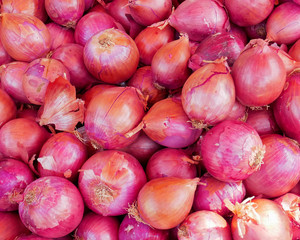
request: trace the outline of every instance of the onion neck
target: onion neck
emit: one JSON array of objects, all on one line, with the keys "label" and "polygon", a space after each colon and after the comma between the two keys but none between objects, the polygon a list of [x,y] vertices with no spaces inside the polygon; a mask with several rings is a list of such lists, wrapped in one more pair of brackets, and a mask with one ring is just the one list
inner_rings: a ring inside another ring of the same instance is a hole
[{"label": "onion neck", "polygon": [[114,44],[113,38],[111,34],[106,33],[105,35],[104,33],[104,37],[101,37],[98,41],[100,47],[105,49],[109,49],[113,47],[114,47],[115,43]]},{"label": "onion neck", "polygon": [[249,162],[250,167],[258,171],[263,163],[263,159],[266,151],[265,149],[266,149],[265,145],[261,145],[263,146],[257,146],[252,149],[252,152],[250,157]]},{"label": "onion neck", "polygon": [[208,130],[209,125],[205,123],[204,124],[204,120],[191,120],[192,125],[195,129],[199,129],[200,130],[204,129]]},{"label": "onion neck", "polygon": [[138,210],[137,202],[135,201],[131,206],[130,204],[128,210],[127,208],[128,215],[129,217],[133,217],[137,222],[142,223],[146,225],[151,227],[152,228],[151,226],[142,219]]},{"label": "onion neck", "polygon": [[185,237],[183,238],[188,238],[189,236],[188,231],[186,227],[187,226],[182,225],[184,226],[180,226],[178,229],[178,233],[177,233],[180,238]]}]

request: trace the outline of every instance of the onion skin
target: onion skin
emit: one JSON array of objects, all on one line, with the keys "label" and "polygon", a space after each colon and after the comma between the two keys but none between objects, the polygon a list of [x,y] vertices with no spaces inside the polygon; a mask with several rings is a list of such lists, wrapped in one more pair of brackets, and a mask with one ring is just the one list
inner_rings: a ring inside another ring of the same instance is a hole
[{"label": "onion skin", "polygon": [[201,240],[210,239],[231,240],[231,235],[230,227],[225,219],[215,212],[202,210],[204,211],[197,211],[190,214],[180,225],[178,231],[178,240]]},{"label": "onion skin", "polygon": [[29,234],[30,232],[23,224],[20,219],[18,213],[14,212],[1,212],[0,210],[0,239],[11,240],[13,240],[18,236],[22,234]]},{"label": "onion skin", "polygon": [[230,33],[234,35],[240,39],[245,44],[243,45],[247,45],[248,41],[248,38],[246,33],[244,29],[244,28],[238,26],[232,23],[230,23],[230,28],[229,33]]},{"label": "onion skin", "polygon": [[1,111],[0,120],[0,128],[6,123],[11,120],[15,118],[16,118],[17,109],[15,104],[13,100],[4,90],[0,89],[0,113]]},{"label": "onion skin", "polygon": [[245,122],[247,118],[247,111],[246,107],[237,100],[236,100],[231,110],[231,111],[224,120],[238,120],[243,121]]},{"label": "onion skin", "polygon": [[75,43],[74,32],[74,30],[70,28],[63,27],[53,22],[46,24],[47,27],[50,33],[52,42],[51,46],[51,50],[54,50],[60,47],[65,44],[70,43]]},{"label": "onion skin", "polygon": [[96,1],[94,0],[87,0],[83,1],[85,2],[85,11],[89,10],[92,6],[93,7]]},{"label": "onion skin", "polygon": [[13,60],[6,51],[3,46],[2,42],[0,40],[0,66],[4,64],[6,64],[12,62]]},{"label": "onion skin", "polygon": [[29,62],[37,58],[45,56],[49,52],[51,45],[51,37],[49,32],[46,26],[42,21],[35,17],[23,14],[11,13],[1,13],[1,33],[0,35],[2,44],[9,55],[16,60],[21,61]]},{"label": "onion skin", "polygon": [[125,33],[119,30],[115,29],[108,29],[100,32],[94,35],[86,44],[84,48],[84,62],[89,72],[96,78],[106,83],[114,84],[118,84],[129,79],[133,75],[137,68],[139,60],[139,53],[135,43],[132,38]]},{"label": "onion skin", "polygon": [[245,30],[247,34],[247,36],[251,39],[256,39],[258,38],[265,39],[267,34],[266,31],[266,20],[263,21],[255,25],[250,26],[246,27],[245,26]]},{"label": "onion skin", "polygon": [[300,39],[298,39],[292,46],[289,50],[288,54],[296,61],[300,62]]},{"label": "onion skin", "polygon": [[21,235],[19,236],[15,239],[13,240],[71,240],[74,239],[70,236],[67,236],[59,238],[51,238],[41,237],[35,234],[31,234],[29,235]]},{"label": "onion skin", "polygon": [[36,180],[27,186],[24,193],[24,200],[19,205],[19,214],[22,221],[27,228],[32,232],[43,237],[57,238],[62,237],[72,232],[78,226],[82,219],[84,211],[84,204],[79,191],[71,182],[63,178],[53,176],[49,177],[43,177]]},{"label": "onion skin", "polygon": [[140,190],[146,182],[146,176],[142,167],[138,161],[134,157],[127,153],[115,150],[106,150],[108,151],[99,152],[90,157],[84,164],[80,171],[78,183],[80,191],[87,207],[96,213],[105,216],[116,216],[125,214],[128,207],[136,198]]},{"label": "onion skin", "polygon": [[17,112],[17,118],[26,118],[31,120],[36,121],[38,110],[34,108],[28,108],[22,109],[20,108]]}]

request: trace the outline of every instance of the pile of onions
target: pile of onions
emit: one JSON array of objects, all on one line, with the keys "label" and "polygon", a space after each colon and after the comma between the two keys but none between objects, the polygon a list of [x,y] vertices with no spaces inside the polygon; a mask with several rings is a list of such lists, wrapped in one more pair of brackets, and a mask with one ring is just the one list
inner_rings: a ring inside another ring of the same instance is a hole
[{"label": "pile of onions", "polygon": [[16,117],[17,109],[15,104],[13,100],[4,90],[0,89],[0,113],[1,111],[0,120],[0,128],[6,123]]},{"label": "pile of onions", "polygon": [[74,34],[74,30],[69,28],[64,27],[53,22],[49,22],[51,23],[46,24],[47,27],[51,36],[51,42],[52,40],[51,46],[51,50],[54,50],[65,44],[70,43],[74,43],[75,41]]},{"label": "pile of onions", "polygon": [[25,234],[29,234],[30,232],[24,225],[21,221],[19,217],[18,213],[14,212],[4,212],[0,211],[0,239],[4,239],[13,240],[20,235]]},{"label": "pile of onions", "polygon": [[125,214],[129,204],[132,204],[135,200],[140,190],[146,182],[146,175],[141,165],[134,157],[127,153],[115,150],[106,150],[108,151],[98,152],[93,155],[85,162],[80,171],[78,183],[81,194],[87,207],[96,213],[105,216],[115,216]]}]

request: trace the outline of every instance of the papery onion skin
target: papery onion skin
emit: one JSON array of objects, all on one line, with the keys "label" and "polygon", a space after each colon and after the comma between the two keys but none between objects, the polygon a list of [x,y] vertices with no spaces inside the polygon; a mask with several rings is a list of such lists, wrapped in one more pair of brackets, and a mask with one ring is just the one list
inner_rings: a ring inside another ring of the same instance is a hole
[{"label": "papery onion skin", "polygon": [[255,39],[259,38],[264,39],[266,38],[266,20],[263,21],[255,25],[250,26],[246,27],[245,26],[245,30],[247,34],[247,36],[251,39]]},{"label": "papery onion skin", "polygon": [[295,60],[299,62],[300,60],[300,39],[298,39],[292,46],[289,50],[288,52],[291,57]]},{"label": "papery onion skin", "polygon": [[52,42],[51,46],[51,50],[54,50],[65,44],[70,43],[75,43],[74,32],[74,30],[73,29],[64,27],[53,22],[51,22],[47,24],[46,25],[50,33]]},{"label": "papery onion skin", "polygon": [[19,217],[18,213],[14,212],[1,212],[0,210],[0,239],[11,240],[15,240],[16,237],[23,234],[29,234],[30,232],[24,225],[21,221]]},{"label": "papery onion skin", "polygon": [[81,222],[78,227],[75,231],[75,239],[93,239],[99,237],[104,237],[108,240],[118,240],[118,232],[120,223],[119,222],[116,218],[107,216],[103,216],[90,212],[85,215],[84,216]]},{"label": "papery onion skin", "polygon": [[201,146],[201,157],[202,155],[204,165],[207,170],[212,176],[221,181],[230,182],[236,182],[247,178],[256,171],[257,171],[262,163],[264,152],[264,147],[260,137],[253,127],[243,122],[231,120],[227,120],[220,123],[208,131],[204,137]]},{"label": "papery onion skin", "polygon": [[269,198],[278,197],[288,192],[299,182],[300,178],[300,150],[298,145],[293,140],[283,136],[275,134],[269,134],[261,137],[262,141],[266,148],[266,151],[263,160],[264,163],[259,170],[247,178],[244,182],[248,194],[257,196],[259,195],[265,198]]},{"label": "papery onion skin", "polygon": [[121,223],[119,230],[119,240],[134,240],[141,239],[162,240],[169,240],[169,231],[165,230],[159,230],[137,221],[133,218],[127,215],[126,215]]},{"label": "papery onion skin", "polygon": [[236,100],[231,110],[231,111],[224,120],[235,120],[246,121],[247,117],[247,111],[246,106],[245,106],[242,104],[236,99]]},{"label": "papery onion skin", "polygon": [[146,182],[146,176],[143,169],[138,160],[129,154],[121,151],[113,150],[108,150],[96,153],[85,162],[80,171],[78,183],[81,193],[85,202],[86,206],[96,213],[105,216],[115,216],[125,214],[128,207],[136,198],[140,190]]},{"label": "papery onion skin", "polygon": [[[257,107],[267,105],[273,102],[277,98],[278,98],[283,89],[286,79],[286,73],[285,66],[275,50],[267,45],[269,44],[261,39],[255,39],[250,41],[243,51],[234,63],[232,70],[232,76],[234,80],[237,98],[243,105]],[[266,89],[270,89],[267,92]]]},{"label": "papery onion skin", "polygon": [[86,44],[84,48],[84,62],[89,72],[95,77],[99,80],[101,80],[106,83],[114,84],[118,84],[129,79],[133,75],[137,68],[139,60],[139,53],[135,43],[132,38],[125,33],[119,30],[115,29],[108,29],[100,32],[94,35]]},{"label": "papery onion skin", "polygon": [[0,39],[0,67],[2,64],[6,64],[12,62],[13,60],[10,56],[6,51],[4,48],[2,43]]},{"label": "papery onion skin", "polygon": [[48,238],[39,236],[35,234],[31,234],[29,235],[21,235],[19,236],[15,239],[13,240],[71,240],[74,239],[70,236],[67,236],[59,238]]},{"label": "papery onion skin", "polygon": [[0,191],[0,211],[14,211],[18,210],[18,201],[22,196],[23,192],[27,185],[34,181],[35,177],[33,173],[28,166],[24,163],[18,160],[10,159],[2,159],[0,162],[0,176],[1,180]]},{"label": "papery onion skin", "polygon": [[224,218],[215,212],[203,210],[204,211],[197,211],[190,214],[180,225],[178,231],[178,240],[196,240],[214,239],[227,240],[231,240],[231,234],[230,227]]},{"label": "papery onion skin", "polygon": [[12,13],[1,13],[1,33],[0,35],[2,44],[9,55],[16,60],[21,61],[29,62],[37,58],[44,56],[49,52],[51,45],[51,37],[49,32],[46,26],[42,21],[35,17],[24,14]]},{"label": "papery onion skin", "polygon": [[247,45],[248,41],[249,41],[246,33],[244,29],[244,28],[238,26],[232,23],[230,23],[230,28],[229,33],[233,34],[234,35],[240,39],[245,44],[243,45]]},{"label": "papery onion skin", "polygon": [[84,211],[84,204],[79,191],[71,182],[63,178],[54,176],[42,177],[28,185],[24,192],[24,200],[19,205],[19,214],[22,221],[26,227],[34,233],[43,237],[57,238],[62,237],[72,232],[78,226],[82,219]]},{"label": "papery onion skin", "polygon": [[85,2],[85,11],[89,10],[92,6],[93,7],[96,1],[94,0],[87,0],[83,1]]},{"label": "papery onion skin", "polygon": [[168,20],[171,26],[175,28],[179,32],[188,34],[190,40],[197,41],[201,41],[208,36],[214,34],[218,32],[223,32],[230,29],[229,19],[223,5],[220,1],[216,0],[204,0],[200,1],[194,0],[186,0],[179,5],[171,15]]},{"label": "papery onion skin", "polygon": [[0,128],[6,123],[11,120],[15,118],[16,118],[16,116],[17,110],[16,105],[13,100],[4,90],[0,89],[0,113],[1,111],[0,120]]},{"label": "papery onion skin", "polygon": [[36,121],[38,110],[35,108],[20,108],[19,110],[18,108],[17,114],[17,118],[27,118],[31,120]]}]

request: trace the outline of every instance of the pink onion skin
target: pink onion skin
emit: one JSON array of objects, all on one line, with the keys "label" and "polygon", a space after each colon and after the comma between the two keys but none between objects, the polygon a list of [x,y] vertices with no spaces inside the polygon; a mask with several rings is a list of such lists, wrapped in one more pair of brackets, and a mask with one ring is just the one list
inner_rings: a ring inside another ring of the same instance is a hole
[{"label": "pink onion skin", "polygon": [[39,174],[41,177],[48,176],[54,176],[65,177],[71,181],[75,181],[78,176],[78,171],[83,164],[88,158],[87,150],[84,144],[77,139],[75,135],[67,132],[61,132],[54,135],[47,140],[44,144],[39,154],[37,169]]},{"label": "pink onion skin", "polygon": [[247,45],[248,41],[248,38],[246,33],[244,29],[244,28],[238,26],[232,23],[230,23],[230,30],[228,32],[234,35],[238,38],[243,41],[244,45]]},{"label": "pink onion skin", "polygon": [[[236,95],[239,101],[244,105],[257,107],[267,105],[271,103],[278,98],[283,89],[286,79],[286,72],[284,64],[274,49],[268,46],[268,43],[260,39],[256,39],[250,41],[243,51],[234,63],[232,70],[232,76],[235,83]],[[271,89],[267,91],[266,89]]]},{"label": "pink onion skin", "polygon": [[28,63],[24,62],[15,61],[8,64],[3,65],[0,67],[4,70],[3,71],[1,75],[1,85],[2,89],[6,91],[12,98],[22,103],[30,103],[26,96],[22,86],[23,78],[24,73],[28,66]]},{"label": "pink onion skin", "polygon": [[6,64],[12,62],[13,60],[10,56],[6,51],[4,48],[2,43],[0,39],[0,66],[4,64]]},{"label": "pink onion skin", "polygon": [[120,223],[117,219],[117,218],[106,216],[101,216],[97,214],[91,212],[84,215],[84,216],[81,222],[78,227],[75,231],[75,239],[96,239],[100,237],[105,237],[105,239],[110,240],[118,240],[118,232]]},{"label": "pink onion skin", "polygon": [[300,26],[300,6],[292,2],[287,2],[289,3],[284,3],[275,8],[268,18],[266,25],[267,36],[267,40],[274,41],[279,44],[283,43],[287,44],[291,44],[296,41],[300,38],[300,34],[299,30]]},{"label": "pink onion skin", "polygon": [[235,102],[231,110],[231,111],[224,120],[235,120],[246,121],[247,117],[247,111],[246,107],[237,100],[235,100]]},{"label": "pink onion skin", "polygon": [[43,237],[55,238],[62,237],[72,232],[78,226],[82,219],[84,211],[84,204],[79,191],[71,182],[63,178],[54,176],[42,177],[29,184],[24,192],[24,200],[19,205],[19,214],[22,221],[27,228],[32,232]]},{"label": "pink onion skin", "polygon": [[[243,42],[239,38],[234,35],[230,33],[218,33],[209,36],[202,41],[199,45],[196,51],[189,60],[189,67],[194,71],[208,63],[204,61],[214,61],[222,57],[227,57],[227,62],[229,66],[232,66],[235,61],[245,46]],[[223,46],[226,45],[226,47]]]},{"label": "pink onion skin", "polygon": [[22,195],[27,185],[34,181],[35,177],[33,173],[28,166],[24,163],[20,161],[12,159],[2,159],[0,162],[0,176],[1,180],[0,191],[0,211],[14,211],[18,210],[18,201]]},{"label": "pink onion skin", "polygon": [[196,162],[191,159],[182,149],[175,149],[168,148],[157,151],[154,155],[153,153],[152,157],[148,161],[146,169],[146,174],[149,181],[156,178],[166,177],[170,177],[185,178],[189,179],[197,177],[197,173]]},{"label": "pink onion skin", "polygon": [[18,236],[22,234],[27,234],[31,232],[24,226],[19,217],[18,213],[14,212],[1,212],[0,210],[0,239],[13,240]]},{"label": "pink onion skin", "polygon": [[261,137],[262,141],[266,148],[266,152],[263,159],[263,163],[260,169],[247,178],[244,182],[246,189],[248,194],[257,196],[259,195],[265,198],[271,198],[278,197],[288,192],[299,182],[300,178],[300,150],[298,145],[292,140],[286,137],[280,135],[274,134],[269,134]]},{"label": "pink onion skin", "polygon": [[38,113],[37,109],[33,108],[26,108],[24,109],[18,109],[17,114],[17,118],[25,118],[29,119],[33,121],[36,121],[37,117],[37,113]]},{"label": "pink onion skin", "polygon": [[35,234],[31,234],[29,235],[21,235],[19,236],[15,239],[13,240],[71,240],[74,239],[70,236],[67,236],[59,238],[51,238],[41,237]]},{"label": "pink onion skin", "polygon": [[166,19],[170,16],[172,9],[172,0],[129,0],[128,2],[131,15],[134,20],[139,24],[144,26],[148,26],[152,24]]},{"label": "pink onion skin", "polygon": [[[201,128],[206,125],[214,125],[226,118],[233,106],[235,101],[235,88],[231,74],[227,63],[220,60],[206,65],[200,68],[189,77],[182,88],[182,97],[181,95],[183,109],[196,127]],[[200,126],[196,125],[200,124]]]},{"label": "pink onion skin", "polygon": [[85,8],[85,0],[67,0],[63,1],[57,0],[45,0],[45,8],[49,17],[56,23],[63,26],[70,27],[74,28],[77,22],[82,16],[84,12]]},{"label": "pink onion skin", "polygon": [[240,204],[246,195],[246,190],[244,185],[242,181],[238,182],[226,182],[220,181],[211,176],[210,174],[206,173],[200,179],[200,183],[204,183],[198,185],[196,190],[193,204],[193,208],[195,211],[206,210],[215,212],[224,217],[228,215],[230,211],[225,205],[224,200],[227,199],[234,204],[237,202]]},{"label": "pink onion skin", "polygon": [[230,182],[237,182],[246,179],[258,169],[262,163],[262,159],[264,155],[264,147],[260,137],[253,127],[243,122],[231,120],[227,120],[220,123],[208,131],[204,137],[201,146],[201,157],[202,155],[204,165],[207,170],[212,176],[221,181]]},{"label": "pink onion skin", "polygon": [[94,0],[86,0],[84,1],[85,3],[85,11],[86,11],[93,7],[96,1]]},{"label": "pink onion skin", "polygon": [[51,37],[49,32],[46,26],[42,21],[35,17],[23,14],[11,13],[1,13],[1,32],[0,36],[3,46],[9,55],[13,58],[18,61],[23,61],[28,62],[32,61],[37,58],[45,56],[49,52],[51,45]]},{"label": "pink onion skin", "polygon": [[292,46],[289,50],[288,53],[293,59],[299,62],[300,62],[300,39],[298,39]]},{"label": "pink onion skin", "polygon": [[44,103],[46,91],[49,82],[54,82],[54,80],[60,76],[64,77],[65,79],[70,80],[70,74],[67,68],[59,61],[55,59],[44,58],[40,58],[31,62],[27,67],[24,74],[22,83],[23,89],[27,98],[32,104],[41,105]]},{"label": "pink onion skin", "polygon": [[34,121],[29,119],[23,118],[20,118],[11,120],[4,125],[0,130],[0,152],[6,157],[12,158],[24,161],[26,164],[34,154],[38,154],[44,142],[48,139],[50,135],[44,128],[40,126]]},{"label": "pink onion skin", "polygon": [[128,217],[130,216],[126,215],[121,223],[119,230],[119,240],[134,240],[141,239],[162,240],[169,240],[169,231],[165,230],[159,230],[151,227],[143,223],[139,222],[138,222],[132,217]]},{"label": "pink onion skin", "polygon": [[[84,48],[84,62],[89,72],[96,78],[106,83],[115,84],[119,84],[129,79],[133,75],[137,68],[139,60],[139,53],[135,43],[132,38],[122,31],[115,29],[106,29],[94,35],[86,44]],[[109,55],[109,59],[106,57]]]},{"label": "pink onion skin", "polygon": [[64,27],[53,22],[51,22],[47,24],[46,25],[50,33],[52,42],[51,46],[51,50],[54,50],[60,47],[65,44],[70,43],[75,43],[74,32],[74,30],[73,29]]},{"label": "pink onion skin", "polygon": [[60,47],[53,51],[51,58],[61,61],[66,68],[68,69],[70,76],[70,83],[74,86],[75,86],[77,90],[82,89],[84,89],[90,87],[93,83],[98,82],[88,71],[84,63],[83,58],[83,48],[81,45],[73,43],[69,43]]},{"label": "pink onion skin", "polygon": [[178,231],[178,240],[198,240],[213,239],[232,240],[231,234],[230,227],[224,218],[215,212],[203,210],[204,211],[197,211],[190,214],[180,225]]},{"label": "pink onion skin", "polygon": [[293,193],[297,195],[300,195],[300,182],[298,182],[296,186],[290,190],[290,193]]},{"label": "pink onion skin", "polygon": [[125,214],[128,207],[136,199],[139,192],[142,187],[146,182],[146,176],[144,171],[138,160],[129,154],[121,151],[113,150],[108,150],[96,153],[87,160],[82,167],[81,171],[80,171],[78,183],[80,191],[87,207],[96,213],[105,216],[116,216]]},{"label": "pink onion skin", "polygon": [[294,139],[300,143],[300,107],[298,99],[300,91],[300,73],[299,69],[297,69],[287,77],[287,81],[283,91],[278,99],[274,102],[273,112],[277,123],[286,135]]},{"label": "pink onion skin", "polygon": [[15,104],[13,100],[4,90],[0,89],[0,113],[1,111],[0,120],[0,128],[6,123],[15,118],[16,118],[17,109]]},{"label": "pink onion skin", "polygon": [[266,38],[266,20],[263,21],[257,24],[246,27],[245,26],[245,30],[247,34],[247,36],[251,39],[255,39],[259,38],[264,39]]},{"label": "pink onion skin", "polygon": [[200,1],[194,0],[186,0],[179,5],[171,15],[168,20],[171,26],[175,28],[179,32],[188,34],[190,40],[197,41],[201,41],[208,36],[214,34],[218,32],[224,32],[229,30],[230,26],[229,19],[227,14],[222,3],[217,0],[204,0]]}]

